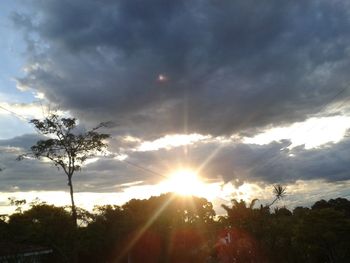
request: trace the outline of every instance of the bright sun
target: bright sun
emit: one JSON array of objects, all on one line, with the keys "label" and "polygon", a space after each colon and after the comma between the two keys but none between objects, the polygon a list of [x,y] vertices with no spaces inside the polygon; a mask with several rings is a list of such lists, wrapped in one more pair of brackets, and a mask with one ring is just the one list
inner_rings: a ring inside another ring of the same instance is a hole
[{"label": "bright sun", "polygon": [[182,195],[197,195],[202,192],[203,186],[204,188],[204,183],[203,183],[195,172],[190,170],[178,170],[171,174],[169,178],[166,182],[166,184],[171,192],[173,192]]}]

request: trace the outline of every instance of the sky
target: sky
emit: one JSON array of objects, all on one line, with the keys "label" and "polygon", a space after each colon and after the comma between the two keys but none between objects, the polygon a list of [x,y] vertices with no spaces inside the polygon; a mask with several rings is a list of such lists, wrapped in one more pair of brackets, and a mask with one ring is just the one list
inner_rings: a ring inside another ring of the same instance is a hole
[{"label": "sky", "polygon": [[204,187],[203,194],[217,207],[233,198],[249,200],[257,197],[262,205],[272,200],[272,188],[275,183],[287,186],[287,197],[278,204],[290,207],[309,205],[322,198],[350,197],[349,129],[350,125],[349,83],[350,49],[350,2],[337,0],[284,1],[220,0],[167,1],[157,0],[142,1],[112,0],[3,0],[0,12],[0,56],[2,63],[0,71],[0,214],[10,212],[7,197],[32,199],[36,197],[57,204],[70,204],[66,178],[48,163],[36,160],[16,161],[16,157],[30,148],[40,137],[27,121],[33,118],[42,118],[54,110],[76,117],[85,128],[93,127],[102,121],[111,121],[108,157],[91,159],[73,179],[78,205],[89,208],[96,204],[114,203],[121,204],[132,198],[145,198],[173,189],[165,183],[176,170],[191,170],[197,172]]}]

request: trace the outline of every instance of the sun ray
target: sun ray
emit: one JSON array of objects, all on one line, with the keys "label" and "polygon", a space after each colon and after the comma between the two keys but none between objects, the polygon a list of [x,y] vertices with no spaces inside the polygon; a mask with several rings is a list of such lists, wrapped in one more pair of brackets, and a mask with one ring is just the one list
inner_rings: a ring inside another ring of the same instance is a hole
[{"label": "sun ray", "polygon": [[196,170],[196,173],[200,173],[211,160],[219,153],[224,146],[225,145],[221,145],[219,146],[214,150],[212,152],[201,164]]},{"label": "sun ray", "polygon": [[162,205],[146,223],[138,232],[135,236],[122,251],[118,257],[117,258],[115,262],[120,262],[123,258],[123,257],[127,255],[128,253],[137,242],[142,236],[149,228],[152,224],[159,216],[168,206],[174,199],[176,197],[173,195],[171,195],[167,201]]}]

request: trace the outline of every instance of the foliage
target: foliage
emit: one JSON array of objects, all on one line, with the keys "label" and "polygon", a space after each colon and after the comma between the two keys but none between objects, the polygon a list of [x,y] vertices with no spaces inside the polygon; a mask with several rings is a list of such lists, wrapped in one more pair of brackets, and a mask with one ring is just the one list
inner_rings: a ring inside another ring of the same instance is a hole
[{"label": "foliage", "polygon": [[47,137],[45,140],[39,140],[36,144],[31,147],[30,153],[19,156],[19,161],[27,156],[32,156],[39,159],[44,158],[49,159],[57,168],[61,168],[68,177],[68,186],[70,187],[70,191],[72,207],[72,216],[75,223],[77,223],[77,213],[74,201],[72,178],[75,172],[80,170],[86,160],[102,152],[107,145],[105,141],[110,136],[107,134],[99,133],[98,129],[106,126],[106,123],[102,123],[96,127],[84,133],[76,133],[78,123],[75,118],[59,118],[58,115],[53,114],[42,120],[34,119],[30,121],[39,132]]},{"label": "foliage", "polygon": [[[54,251],[49,262],[126,262],[166,262],[170,263],[185,262],[201,263],[206,262],[312,262],[348,262],[350,258],[350,218],[349,213],[350,201],[343,198],[332,199],[328,201],[322,200],[315,203],[311,208],[297,207],[292,211],[284,207],[277,207],[272,211],[266,206],[255,207],[253,202],[232,200],[231,206],[224,206],[226,215],[215,221],[215,214],[211,203],[202,198],[192,197],[183,198],[169,193],[143,200],[134,199],[121,206],[109,205],[95,207],[93,214],[79,209],[82,218],[86,218],[85,224],[75,227],[67,210],[63,207],[57,207],[37,202],[30,204],[31,208],[11,215],[8,221],[0,221],[0,242],[11,242],[21,244],[34,244],[50,248]],[[76,259],[73,243],[78,242]]]},{"label": "foliage", "polygon": [[76,171],[80,170],[83,164],[88,158],[92,157],[103,150],[106,146],[105,139],[109,138],[109,134],[101,134],[97,132],[98,129],[105,126],[106,124],[102,123],[96,127],[84,133],[76,134],[75,135],[74,130],[77,126],[77,120],[74,118],[60,118],[57,115],[53,114],[43,120],[34,119],[30,121],[40,133],[54,138],[38,141],[37,144],[31,147],[31,152],[36,158],[40,158],[44,157],[49,159],[53,162],[55,166],[62,168],[67,175],[70,176]]},{"label": "foliage", "polygon": [[273,192],[275,196],[275,199],[268,205],[266,206],[270,207],[277,201],[283,199],[286,195],[287,194],[286,191],[286,187],[285,187],[280,184],[277,184],[273,186]]},{"label": "foliage", "polygon": [[11,206],[16,206],[16,210],[14,211],[21,212],[22,210],[22,205],[23,207],[26,203],[26,200],[24,199],[19,200],[13,197],[9,197],[8,199]]},{"label": "foliage", "polygon": [[224,261],[227,260],[233,262],[347,262],[350,258],[350,252],[347,250],[350,245],[350,220],[349,211],[350,201],[343,198],[338,198],[327,201],[322,200],[315,203],[311,209],[303,207],[298,207],[293,210],[293,213],[284,207],[274,209],[274,213],[271,213],[267,206],[255,209],[248,205],[242,200],[239,202],[233,199],[232,207],[224,206],[227,212],[226,221],[226,230],[235,241],[234,242],[224,246],[224,253],[221,249],[218,258]]},{"label": "foliage", "polygon": [[[170,194],[166,194],[159,196],[150,198],[146,200],[132,199],[121,207],[117,206],[104,206],[95,208],[95,219],[83,231],[82,257],[85,262],[96,262],[102,259],[113,261],[117,259],[121,261],[131,256],[137,263],[142,258],[144,262],[164,262],[160,259],[167,259],[171,262],[203,262],[201,261],[192,261],[196,258],[201,258],[206,256],[210,253],[207,244],[213,230],[215,213],[210,202],[203,198],[194,197],[190,198],[181,197]],[[149,261],[146,261],[144,254],[146,252]],[[186,246],[182,243],[186,239]],[[109,251],[109,253],[103,252],[101,251]],[[100,258],[95,258],[98,254]],[[171,248],[168,244],[172,244]]]},{"label": "foliage", "polygon": [[17,244],[39,245],[50,248],[54,250],[54,255],[51,260],[53,262],[71,262],[73,255],[72,246],[74,242],[76,233],[75,225],[72,222],[70,214],[62,207],[56,207],[52,205],[39,204],[37,205],[33,205],[29,210],[19,213],[12,214],[9,219],[8,228],[9,233],[13,242]]}]

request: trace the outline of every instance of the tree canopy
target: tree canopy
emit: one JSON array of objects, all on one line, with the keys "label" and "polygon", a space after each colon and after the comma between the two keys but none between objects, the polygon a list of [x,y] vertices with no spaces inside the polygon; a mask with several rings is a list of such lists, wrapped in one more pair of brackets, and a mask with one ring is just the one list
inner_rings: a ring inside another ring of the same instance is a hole
[{"label": "tree canopy", "polygon": [[97,132],[100,128],[105,127],[107,123],[102,123],[90,130],[83,132],[77,131],[78,121],[74,118],[60,118],[57,114],[52,114],[42,120],[34,119],[30,121],[34,126],[38,132],[47,137],[46,138],[38,141],[35,145],[32,146],[30,152],[20,156],[19,160],[27,156],[32,156],[39,159],[44,158],[48,159],[57,167],[62,169],[67,176],[70,189],[71,202],[72,206],[72,216],[75,223],[77,222],[77,213],[74,201],[74,192],[72,178],[76,171],[80,171],[84,163],[87,159],[102,153],[107,146],[107,144],[105,140],[109,138],[109,134],[101,133]]},{"label": "tree canopy", "polygon": [[[195,263],[210,262],[214,263],[231,262],[245,263],[254,262],[348,262],[350,258],[350,220],[349,213],[350,201],[343,198],[317,201],[311,208],[297,207],[292,211],[284,207],[277,207],[272,211],[266,206],[254,207],[254,202],[232,201],[231,206],[226,206],[226,214],[221,216],[227,220],[217,220],[211,203],[202,198],[192,197],[183,198],[169,193],[143,200],[133,199],[121,206],[113,205],[97,206],[92,214],[82,210],[81,214],[86,213],[91,219],[83,226],[75,227],[66,209],[38,202],[32,204],[29,210],[16,212],[6,221],[0,221],[0,243],[7,242],[53,248],[53,252],[44,262],[73,262],[75,256],[77,262],[146,262],[159,263],[163,262],[176,263],[191,262]],[[78,244],[75,251],[71,250],[74,243]]]}]

